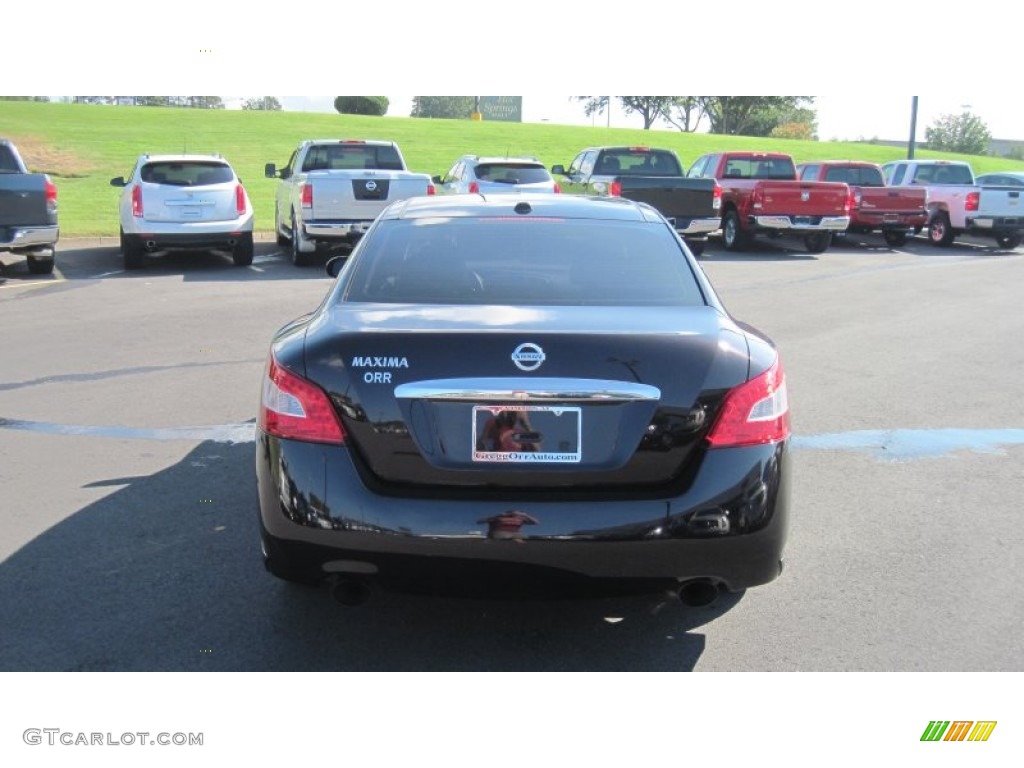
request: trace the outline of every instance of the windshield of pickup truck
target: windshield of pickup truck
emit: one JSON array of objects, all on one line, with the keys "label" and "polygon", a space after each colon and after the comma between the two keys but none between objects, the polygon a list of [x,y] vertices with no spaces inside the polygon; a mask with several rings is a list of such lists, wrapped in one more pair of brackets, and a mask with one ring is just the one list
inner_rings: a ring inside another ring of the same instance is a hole
[{"label": "windshield of pickup truck", "polygon": [[594,172],[598,175],[666,176],[682,176],[683,172],[677,159],[671,152],[646,148],[625,148],[602,151]]},{"label": "windshield of pickup truck", "polygon": [[829,167],[826,172],[824,181],[845,183],[856,186],[879,187],[886,186],[880,169],[872,167]]},{"label": "windshield of pickup truck", "polygon": [[726,178],[754,179],[769,180],[795,180],[797,177],[794,165],[791,159],[778,157],[772,158],[759,157],[743,158],[729,158],[724,174]]},{"label": "windshield of pickup truck", "polygon": [[223,163],[211,162],[183,162],[160,161],[144,164],[141,170],[141,181],[148,183],[163,184],[182,187],[199,186],[231,182],[234,178],[233,172],[229,166]]},{"label": "windshield of pickup truck", "polygon": [[302,166],[302,172],[318,170],[349,169],[405,170],[400,155],[394,147],[389,145],[371,145],[355,143],[320,144],[309,148]]}]

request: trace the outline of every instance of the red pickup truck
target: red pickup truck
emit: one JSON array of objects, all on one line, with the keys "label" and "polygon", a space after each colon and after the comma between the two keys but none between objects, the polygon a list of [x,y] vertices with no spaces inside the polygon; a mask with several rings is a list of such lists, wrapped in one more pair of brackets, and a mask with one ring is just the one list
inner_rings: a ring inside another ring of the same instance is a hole
[{"label": "red pickup truck", "polygon": [[906,186],[887,187],[881,166],[873,163],[858,161],[821,161],[804,163],[797,166],[800,179],[806,181],[844,182],[850,186],[854,199],[848,231],[866,233],[881,230],[887,244],[894,248],[905,245],[909,231],[920,232],[928,223],[927,194],[926,188]]},{"label": "red pickup truck", "polygon": [[849,224],[853,198],[849,186],[844,183],[799,181],[791,156],[778,153],[739,152],[705,154],[691,166],[687,177],[715,178],[722,188],[722,241],[728,250],[738,250],[748,245],[756,233],[765,233],[773,235],[790,234],[802,236],[807,250],[815,254],[829,249],[833,232],[844,232]]}]

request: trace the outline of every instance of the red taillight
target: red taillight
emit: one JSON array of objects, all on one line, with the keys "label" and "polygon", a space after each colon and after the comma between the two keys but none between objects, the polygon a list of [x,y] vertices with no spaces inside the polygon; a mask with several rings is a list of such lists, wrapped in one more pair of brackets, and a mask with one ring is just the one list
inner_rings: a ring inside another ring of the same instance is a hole
[{"label": "red taillight", "polygon": [[721,186],[716,182],[714,187],[713,194],[713,210],[720,210],[721,207],[723,191]]},{"label": "red taillight", "polygon": [[237,216],[241,216],[246,213],[247,205],[246,194],[242,185],[238,184],[235,189],[236,209]]},{"label": "red taillight", "polygon": [[980,196],[980,192],[971,192],[966,195],[965,202],[965,211],[971,212],[979,210]]},{"label": "red taillight", "polygon": [[313,189],[312,184],[308,183],[301,184],[301,207],[311,209],[313,205]]},{"label": "red taillight", "polygon": [[616,180],[609,183],[608,188],[608,194],[611,196],[617,197],[621,196],[621,192],[622,186],[620,182]]},{"label": "red taillight", "polygon": [[562,193],[560,186],[557,182],[554,183],[554,187],[553,189],[554,193],[558,194]]},{"label": "red taillight", "polygon": [[711,447],[731,447],[778,442],[788,437],[790,433],[787,389],[782,366],[778,357],[771,367],[762,374],[730,391],[726,396],[716,420],[707,439]]},{"label": "red taillight", "polygon": [[46,178],[45,183],[45,197],[47,210],[53,213],[57,208],[57,188],[49,178]]},{"label": "red taillight", "polygon": [[428,184],[427,189],[427,196],[431,196],[436,195],[436,187],[432,184]]},{"label": "red taillight", "polygon": [[141,185],[136,184],[132,190],[132,213],[134,217],[143,217],[143,206]]},{"label": "red taillight", "polygon": [[849,215],[854,208],[859,205],[859,200],[852,190],[848,190],[844,206],[844,214]]},{"label": "red taillight", "polygon": [[474,194],[479,193],[479,184],[475,181],[469,183],[468,192]]},{"label": "red taillight", "polygon": [[268,434],[283,438],[322,443],[345,444],[345,433],[325,392],[314,384],[279,365],[271,354],[263,384],[259,416],[259,428]]},{"label": "red taillight", "polygon": [[760,187],[755,187],[750,197],[752,209],[761,209],[763,206],[763,192]]}]

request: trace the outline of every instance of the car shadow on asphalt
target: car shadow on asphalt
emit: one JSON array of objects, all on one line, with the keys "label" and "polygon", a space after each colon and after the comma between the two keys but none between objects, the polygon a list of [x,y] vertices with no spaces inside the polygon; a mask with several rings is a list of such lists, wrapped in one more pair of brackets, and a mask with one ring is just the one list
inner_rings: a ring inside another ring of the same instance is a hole
[{"label": "car shadow on asphalt", "polygon": [[[692,631],[726,613],[740,601],[743,594],[725,595],[708,608],[685,608],[673,595],[650,595],[604,599],[507,601],[416,596],[379,590],[367,604],[353,608],[336,604],[327,587],[311,588],[281,582],[264,571],[259,553],[253,444],[205,441],[167,469],[142,477],[98,477],[88,486],[118,489],[54,525],[0,564],[0,607],[4,628],[0,641],[0,669],[8,671],[421,670],[692,670],[704,652],[705,636]],[[37,502],[45,505],[45,489]]]}]

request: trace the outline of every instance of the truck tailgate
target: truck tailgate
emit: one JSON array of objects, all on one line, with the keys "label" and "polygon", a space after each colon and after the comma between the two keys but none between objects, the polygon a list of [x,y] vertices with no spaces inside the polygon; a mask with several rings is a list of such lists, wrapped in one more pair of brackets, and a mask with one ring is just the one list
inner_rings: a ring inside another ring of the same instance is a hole
[{"label": "truck tailgate", "polygon": [[621,188],[621,196],[628,199],[649,204],[655,208],[667,218],[714,218],[720,213],[714,206],[714,190],[717,183],[712,179],[697,178],[635,177],[619,177]]},{"label": "truck tailgate", "polygon": [[384,171],[326,171],[308,173],[307,182],[313,186],[313,212],[309,220],[373,220],[390,202],[426,194],[430,179],[426,175]]},{"label": "truck tailgate", "polygon": [[924,188],[902,187],[855,187],[855,195],[859,197],[859,208],[864,213],[901,213],[920,212],[925,209],[927,201],[927,192]]},{"label": "truck tailgate", "polygon": [[845,215],[849,187],[845,183],[788,181],[758,181],[755,191],[760,191],[762,208],[751,211],[756,215],[821,216],[840,216]]},{"label": "truck tailgate", "polygon": [[1024,216],[1024,199],[1021,194],[1022,189],[1002,186],[983,186],[980,193],[979,206],[975,217],[1019,217]]},{"label": "truck tailgate", "polygon": [[0,227],[15,226],[42,226],[56,224],[55,218],[48,213],[45,188],[46,178],[40,174],[12,174],[0,173]]}]

